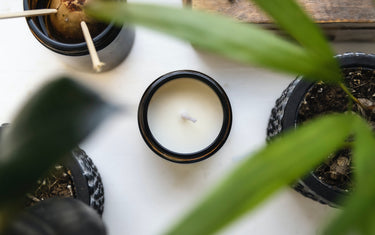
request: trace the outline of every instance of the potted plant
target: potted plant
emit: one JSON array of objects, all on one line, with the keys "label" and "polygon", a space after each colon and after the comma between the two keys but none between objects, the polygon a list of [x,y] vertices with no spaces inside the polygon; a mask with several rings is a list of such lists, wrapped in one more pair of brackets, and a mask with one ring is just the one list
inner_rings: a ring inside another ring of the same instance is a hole
[{"label": "potted plant", "polygon": [[[104,189],[100,174],[97,168],[90,157],[83,150],[76,146],[64,159],[58,161],[49,171],[36,181],[34,186],[26,195],[24,204],[27,206],[31,206],[39,202],[50,198],[59,197],[68,197],[75,198],[85,203],[93,208],[101,215],[104,209]],[[3,124],[0,128],[0,134],[4,129],[9,128],[9,124]]]},{"label": "potted plant", "polygon": [[[110,23],[104,24],[94,21],[83,14],[81,8],[82,5],[86,4],[85,0],[76,1],[70,0],[23,0],[23,6],[24,10],[30,10],[50,8],[58,8],[58,13],[46,16],[28,17],[26,19],[27,24],[31,32],[40,43],[58,56],[64,63],[77,70],[89,72],[108,71],[114,68],[123,62],[127,57],[132,49],[135,37],[135,30],[127,25],[120,25],[117,27]],[[82,20],[86,22],[99,57],[105,63],[94,68],[93,67],[88,46],[84,38],[80,24]]]},{"label": "potted plant", "polygon": [[352,152],[351,161],[355,167],[351,178],[354,182],[354,188],[344,203],[344,208],[338,217],[326,228],[326,234],[342,234],[352,232],[367,234],[374,234],[373,221],[373,199],[375,195],[375,187],[373,174],[375,167],[375,139],[367,118],[372,112],[372,103],[355,97],[351,89],[345,82],[336,57],[320,30],[300,8],[296,2],[291,0],[252,0],[262,9],[272,17],[277,25],[292,37],[295,41],[286,40],[254,26],[241,24],[225,17],[184,9],[178,9],[154,5],[132,4],[123,4],[108,2],[95,2],[86,8],[87,12],[103,20],[119,22],[135,23],[173,35],[189,41],[196,47],[209,50],[244,63],[250,63],[284,72],[303,75],[303,79],[317,83],[331,84],[342,90],[342,100],[348,104],[342,113],[329,114],[325,113],[294,128],[279,134],[263,148],[243,161],[206,196],[199,205],[186,215],[184,219],[170,230],[167,234],[209,234],[214,233],[246,212],[254,208],[283,186],[293,184],[338,150],[344,147]]},{"label": "potted plant", "polygon": [[29,206],[47,199],[57,197],[66,197],[75,198],[83,202],[96,210],[99,215],[102,215],[104,208],[104,188],[99,171],[91,158],[87,155],[85,151],[78,147],[75,147],[62,161],[58,161],[49,171],[48,173],[41,178],[37,180],[36,184],[31,191],[26,194],[25,206]]},{"label": "potted plant", "polygon": [[[106,102],[94,92],[71,79],[66,77],[61,77],[45,85],[32,96],[20,110],[11,124],[1,128],[0,143],[0,182],[1,188],[0,213],[0,231],[4,232],[5,228],[10,224],[9,234],[28,234],[25,232],[42,231],[42,226],[47,226],[49,234],[56,234],[54,228],[63,228],[63,223],[68,224],[67,217],[75,214],[88,216],[87,221],[89,225],[95,221],[100,221],[100,215],[82,201],[74,199],[52,199],[38,203],[28,209],[23,216],[12,225],[11,221],[21,211],[25,211],[23,202],[26,194],[32,190],[40,177],[44,177],[48,171],[57,161],[64,162],[68,159],[66,166],[77,167],[70,163],[69,155],[75,154],[77,160],[82,160],[84,156],[83,152],[77,149],[72,151],[77,145],[81,141],[93,131],[98,124],[114,111],[115,107]],[[86,226],[85,221],[79,220],[69,220],[72,230],[66,229],[74,234],[73,231],[87,231],[85,230],[77,229]],[[22,230],[26,223],[31,229]],[[102,228],[104,225],[98,223],[98,227]],[[86,168],[93,166],[90,162]],[[82,163],[88,163],[86,158]],[[84,172],[91,174],[92,170]],[[68,208],[65,212],[61,208]],[[92,179],[92,183],[97,179]]]},{"label": "potted plant", "polygon": [[76,198],[96,210],[99,215],[102,215],[104,208],[104,187],[102,182],[100,173],[91,158],[87,155],[85,151],[78,147],[75,148],[61,160],[57,162],[51,167],[49,171],[36,181],[33,187],[26,195],[24,204],[27,206],[31,206],[41,201],[51,198],[59,197],[60,198]]},{"label": "potted plant", "polygon": [[[317,116],[335,112],[342,113],[350,109],[360,115],[369,122],[370,126],[374,129],[373,110],[373,77],[375,66],[375,56],[371,54],[359,53],[346,53],[344,54],[335,56],[339,62],[343,72],[344,81],[350,92],[354,97],[348,100],[348,96],[341,87],[329,85],[322,82],[318,83],[307,81],[303,77],[299,77],[291,83],[282,93],[271,113],[267,132],[267,136],[269,140],[286,130],[311,119]],[[319,166],[310,172],[306,177],[299,179],[294,188],[305,196],[325,204],[336,207],[342,202],[342,198],[348,196],[354,186],[353,175],[352,154],[350,148],[344,148],[333,154]]]}]

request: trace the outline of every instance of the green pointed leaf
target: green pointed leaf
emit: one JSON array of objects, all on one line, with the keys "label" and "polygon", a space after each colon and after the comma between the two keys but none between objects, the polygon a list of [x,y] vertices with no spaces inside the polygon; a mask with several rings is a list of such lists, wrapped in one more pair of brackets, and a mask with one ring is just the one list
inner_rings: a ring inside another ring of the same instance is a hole
[{"label": "green pointed leaf", "polygon": [[277,24],[294,38],[302,45],[306,48],[323,57],[329,57],[331,60],[333,56],[333,52],[329,44],[318,25],[314,23],[312,19],[302,9],[296,2],[295,0],[250,0],[255,3],[270,16],[274,19],[275,23]]},{"label": "green pointed leaf", "polygon": [[0,207],[5,204],[14,197],[18,197],[24,195],[42,174],[59,159],[70,152],[76,145],[92,132],[98,124],[102,122],[104,118],[114,111],[114,107],[105,102],[102,98],[92,91],[72,80],[67,78],[61,78],[47,84],[38,91],[27,102],[22,108],[11,125],[2,128],[0,142]]},{"label": "green pointed leaf", "polygon": [[266,199],[270,195],[282,187],[291,183],[317,165],[331,153],[343,145],[346,138],[352,131],[353,115],[339,114],[341,115],[330,115],[308,123],[294,131],[274,140],[267,146],[252,156],[250,156],[243,162],[227,177],[183,220],[172,229],[168,234],[184,235],[199,234],[205,235],[213,233],[231,222]]},{"label": "green pointed leaf", "polygon": [[322,31],[318,26],[302,8],[297,4],[295,0],[250,0],[255,3],[269,15],[274,19],[275,23],[279,25],[281,29],[285,30],[288,33],[306,49],[310,51],[317,56],[320,60],[325,60],[327,65],[336,72],[338,77],[340,76],[340,70],[337,61],[333,59],[333,51]]},{"label": "green pointed leaf", "polygon": [[374,175],[375,169],[375,139],[371,128],[366,123],[358,117],[355,124],[355,134],[353,154],[353,158],[355,170],[355,190],[351,196],[347,201],[344,209],[337,218],[335,218],[325,231],[325,234],[330,235],[352,234],[354,232],[361,234],[375,234],[375,207],[374,203],[375,195],[375,179]]},{"label": "green pointed leaf", "polygon": [[[285,72],[296,74],[303,74],[317,80],[323,80],[332,82],[336,82],[340,80],[340,76],[335,67],[331,67],[336,64],[329,51],[325,58],[317,57],[315,53],[280,38],[269,32],[249,24],[242,24],[231,19],[222,16],[209,14],[197,11],[154,5],[96,1],[88,5],[86,9],[87,13],[102,20],[111,21],[119,23],[133,23],[161,31],[188,41],[194,45],[244,63],[250,63],[266,67]],[[329,60],[323,59],[330,57]]]}]

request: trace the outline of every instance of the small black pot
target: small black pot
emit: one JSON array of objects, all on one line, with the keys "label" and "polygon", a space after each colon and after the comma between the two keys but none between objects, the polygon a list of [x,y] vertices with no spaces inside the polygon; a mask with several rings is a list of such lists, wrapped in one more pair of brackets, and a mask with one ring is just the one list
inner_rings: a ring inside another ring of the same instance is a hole
[{"label": "small black pot", "polygon": [[[86,42],[76,43],[65,43],[55,40],[48,36],[48,32],[45,21],[45,16],[38,16],[36,17],[27,17],[26,20],[29,27],[34,36],[41,44],[57,54],[66,64],[80,71],[87,71],[91,72],[93,71],[91,59]],[[127,57],[130,52],[134,42],[135,36],[134,28],[124,24],[122,27],[118,27],[113,24],[109,24],[103,31],[93,38],[93,41],[99,57],[106,65],[103,67],[102,71],[107,71],[117,66]],[[47,0],[23,0],[24,10],[41,9],[46,8],[49,1]]]},{"label": "small black pot", "polygon": [[66,167],[70,171],[76,194],[76,198],[80,200],[94,209],[101,215],[103,213],[104,205],[104,189],[100,174],[99,173],[97,168],[94,164],[91,158],[80,148],[75,148],[77,149],[72,150],[71,154],[62,165]]},{"label": "small black pot", "polygon": [[[73,183],[75,194],[75,198],[83,202],[89,206],[96,210],[99,215],[102,215],[104,208],[104,189],[100,174],[99,173],[97,168],[94,164],[91,158],[81,149],[77,147],[78,148],[73,149],[69,155],[64,158],[63,162],[59,163],[66,168],[69,172]],[[0,126],[0,132],[9,125],[10,124],[4,124]]]},{"label": "small black pot", "polygon": [[[267,129],[267,140],[290,128],[296,128],[297,124],[297,116],[300,105],[306,94],[315,83],[305,80],[300,76],[295,79],[282,93],[281,97],[277,99],[275,107],[272,110]],[[326,184],[318,179],[318,178],[312,171],[304,178],[298,180],[294,187],[299,192],[305,196],[324,204],[327,204],[334,207],[340,206],[340,201],[346,197],[350,193],[339,188]],[[336,57],[342,68],[362,68],[375,70],[375,55],[360,53],[346,53],[341,55],[337,55]]]}]

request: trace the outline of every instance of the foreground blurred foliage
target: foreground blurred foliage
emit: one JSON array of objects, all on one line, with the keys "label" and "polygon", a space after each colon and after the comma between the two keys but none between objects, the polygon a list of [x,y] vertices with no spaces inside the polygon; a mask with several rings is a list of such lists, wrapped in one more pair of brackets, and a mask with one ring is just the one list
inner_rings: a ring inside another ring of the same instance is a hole
[{"label": "foreground blurred foliage", "polygon": [[[179,223],[170,230],[167,234],[200,234],[204,235],[214,233],[260,203],[283,186],[287,185],[305,174],[331,153],[343,145],[346,138],[351,134],[355,135],[354,164],[358,165],[355,178],[361,180],[357,184],[355,191],[348,201],[346,207],[339,216],[327,229],[327,234],[346,234],[353,230],[363,234],[375,234],[375,213],[374,206],[375,186],[373,174],[375,170],[375,141],[370,127],[358,116],[349,113],[324,116],[280,137],[244,161],[216,186],[208,196]],[[244,63],[249,63],[293,74],[302,74],[312,80],[338,84],[347,91],[341,81],[340,69],[333,55],[333,51],[318,27],[293,0],[254,0],[274,21],[296,41],[288,41],[250,24],[242,24],[225,17],[201,12],[155,5],[97,1],[88,6],[87,12],[100,20],[113,21],[119,24],[132,23],[147,27],[187,40],[195,46]]]},{"label": "foreground blurred foliage", "polygon": [[66,156],[107,117],[116,110],[115,106],[111,105],[103,100],[98,94],[70,78],[60,77],[43,86],[31,96],[18,113],[12,123],[1,128],[0,145],[0,233],[9,222],[23,207],[22,200],[26,194],[42,175],[46,173],[56,162]]}]

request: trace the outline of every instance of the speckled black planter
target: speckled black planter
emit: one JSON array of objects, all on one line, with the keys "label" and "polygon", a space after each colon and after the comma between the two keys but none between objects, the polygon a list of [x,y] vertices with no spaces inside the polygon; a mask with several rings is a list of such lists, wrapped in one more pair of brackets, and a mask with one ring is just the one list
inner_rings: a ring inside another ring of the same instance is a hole
[{"label": "speckled black planter", "polygon": [[[267,129],[267,139],[268,141],[280,133],[290,128],[295,128],[297,124],[297,117],[300,104],[305,95],[314,84],[313,82],[302,80],[302,77],[297,77],[283,92],[280,98],[276,100],[276,105],[272,110]],[[339,198],[346,197],[348,192],[321,182],[311,171],[305,178],[298,180],[294,187],[299,192],[305,196],[324,204],[327,204],[334,207],[339,206]],[[370,69],[375,69],[375,55],[360,53],[348,53],[336,56],[342,68],[358,68],[358,67]]]},{"label": "speckled black planter", "polygon": [[103,213],[104,205],[104,189],[100,174],[99,173],[97,168],[94,164],[90,157],[80,148],[75,148],[71,153],[71,157],[66,160],[66,162],[62,163],[66,168],[70,170],[72,178],[76,193],[76,198],[82,201],[88,205],[96,210],[100,215]]},{"label": "speckled black planter", "polygon": [[[72,150],[70,155],[65,158],[63,162],[59,163],[65,167],[70,171],[70,175],[72,179],[75,191],[75,198],[83,202],[91,207],[97,211],[100,216],[103,212],[104,206],[104,189],[100,174],[99,173],[97,168],[94,164],[91,158],[81,149],[77,147],[73,150]],[[10,124],[2,124],[0,127],[0,132],[9,125]]]}]

